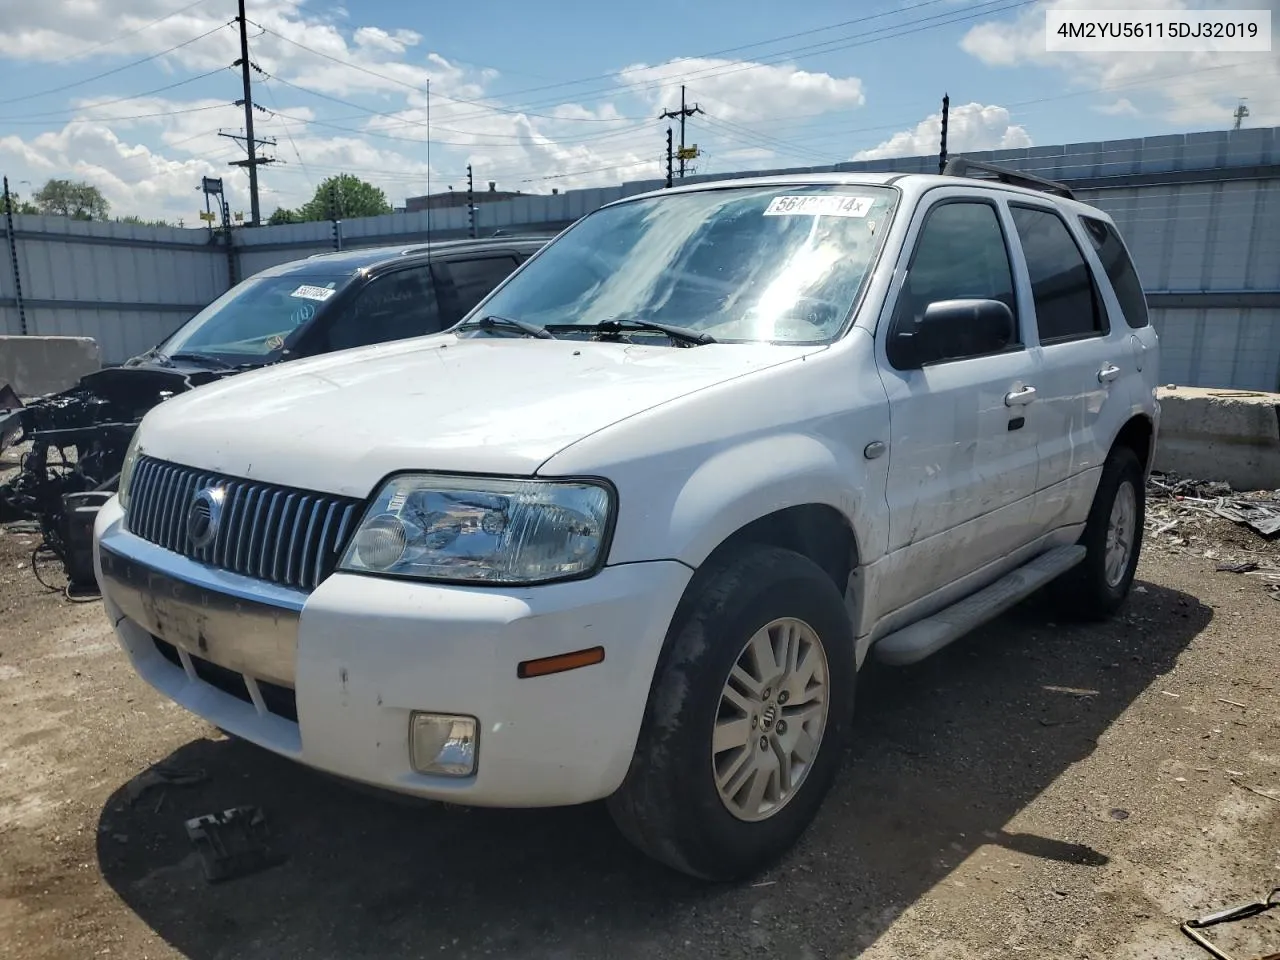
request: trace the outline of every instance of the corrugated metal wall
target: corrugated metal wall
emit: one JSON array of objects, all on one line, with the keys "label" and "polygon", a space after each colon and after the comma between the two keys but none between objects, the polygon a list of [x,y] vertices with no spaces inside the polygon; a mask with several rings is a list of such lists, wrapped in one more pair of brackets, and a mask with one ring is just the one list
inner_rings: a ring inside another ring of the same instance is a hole
[{"label": "corrugated metal wall", "polygon": [[208,231],[73,221],[65,217],[15,216],[14,227],[24,315],[21,319],[16,305],[7,235],[4,239],[3,264],[0,268],[0,332],[11,334],[75,335],[95,337],[107,362],[117,362],[147,349],[228,288],[229,268],[225,247],[210,246]]},{"label": "corrugated metal wall", "polygon": [[[1163,380],[1191,385],[1280,390],[1280,127],[985,152],[966,155],[1072,183],[1080,197],[1113,214],[1131,247],[1151,301],[1153,321],[1162,336]],[[28,333],[78,333],[98,338],[107,362],[117,362],[146,349],[228,287],[227,251],[206,231],[80,223],[59,218],[15,217],[15,229]],[[612,200],[661,187],[659,180],[548,195],[520,197],[476,207],[477,233],[554,231]],[[332,224],[310,223],[236,231],[237,276],[244,277],[281,262],[335,249]],[[467,210],[450,209],[347,221],[341,224],[343,248],[424,242],[430,233],[437,240],[467,235]],[[838,171],[937,172],[936,156],[689,178],[685,182],[772,173]],[[21,333],[6,248],[0,268],[0,332]]]}]

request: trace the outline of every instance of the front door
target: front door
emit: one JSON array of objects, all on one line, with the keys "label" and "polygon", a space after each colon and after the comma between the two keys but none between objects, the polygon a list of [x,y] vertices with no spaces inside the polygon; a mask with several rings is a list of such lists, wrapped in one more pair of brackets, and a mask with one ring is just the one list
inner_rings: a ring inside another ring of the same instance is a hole
[{"label": "front door", "polygon": [[[888,483],[889,551],[883,577],[877,577],[876,613],[884,615],[1002,557],[1034,538],[1031,522],[1037,474],[1040,419],[1035,400],[1035,361],[1026,347],[1026,324],[1019,310],[1007,240],[1008,225],[998,201],[964,191],[946,189],[930,192],[930,204],[916,214],[900,273],[887,322],[882,316],[877,339],[881,373],[890,405],[891,437]],[[978,354],[962,351],[916,370],[894,365],[894,331],[915,322],[931,302],[966,298],[1000,300],[1012,309],[1019,332],[1016,341],[997,353]]]}]

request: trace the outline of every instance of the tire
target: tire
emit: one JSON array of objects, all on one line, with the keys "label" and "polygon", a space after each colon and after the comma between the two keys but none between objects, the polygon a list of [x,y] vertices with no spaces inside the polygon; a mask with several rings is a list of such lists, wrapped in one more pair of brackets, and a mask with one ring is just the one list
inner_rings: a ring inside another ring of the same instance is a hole
[{"label": "tire", "polygon": [[[1113,448],[1105,463],[1084,532],[1078,542],[1088,550],[1085,559],[1054,584],[1054,598],[1063,613],[1075,619],[1092,620],[1104,619],[1114,614],[1128,596],[1140,557],[1145,516],[1145,487],[1142,467],[1136,455],[1129,447]],[[1128,551],[1121,564],[1112,556],[1109,564],[1113,511],[1127,500],[1131,522]]]},{"label": "tire", "polygon": [[[756,873],[790,849],[815,817],[838,769],[852,719],[856,679],[854,638],[843,598],[824,571],[804,556],[780,548],[752,545],[715,567],[700,569],[676,613],[657,672],[633,760],[622,786],[606,803],[615,822],[626,838],[647,855],[681,872],[706,880],[735,880]],[[746,649],[759,631],[778,621],[773,631],[771,654],[796,646],[799,665],[789,680],[767,690],[757,682],[755,700],[738,687],[723,701],[732,668],[758,677],[767,673]],[[746,736],[746,743],[713,755],[713,733],[719,720],[730,733],[720,744]],[[797,786],[785,794],[780,788],[783,757],[789,757]],[[800,742],[818,742],[806,765],[800,758]],[[825,671],[825,713],[814,693]],[[754,791],[759,780],[767,787],[758,803]],[[730,800],[722,799],[717,777],[723,780]],[[773,780],[764,770],[778,771]]]}]

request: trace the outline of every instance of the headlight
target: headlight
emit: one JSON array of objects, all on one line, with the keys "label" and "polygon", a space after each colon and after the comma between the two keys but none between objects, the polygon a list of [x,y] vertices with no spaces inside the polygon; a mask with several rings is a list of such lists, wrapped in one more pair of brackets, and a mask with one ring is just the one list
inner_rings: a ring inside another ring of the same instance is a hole
[{"label": "headlight", "polygon": [[136,462],[141,453],[139,440],[142,430],[138,428],[134,432],[126,450],[119,477],[117,491],[119,502],[122,508],[127,510],[129,503],[129,489]]},{"label": "headlight", "polygon": [[389,479],[368,508],[339,565],[342,570],[428,580],[504,584],[528,584],[585,576],[602,560],[611,520],[613,501],[611,488],[589,481],[498,479],[411,474]]}]

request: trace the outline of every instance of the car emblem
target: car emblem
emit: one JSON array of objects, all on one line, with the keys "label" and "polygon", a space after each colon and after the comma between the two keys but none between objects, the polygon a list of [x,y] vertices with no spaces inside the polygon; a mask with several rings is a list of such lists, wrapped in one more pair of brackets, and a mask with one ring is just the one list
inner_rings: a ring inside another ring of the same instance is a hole
[{"label": "car emblem", "polygon": [[188,509],[186,518],[188,538],[195,549],[202,549],[210,545],[216,539],[220,524],[225,494],[224,488],[214,486],[202,489],[194,497]]}]

